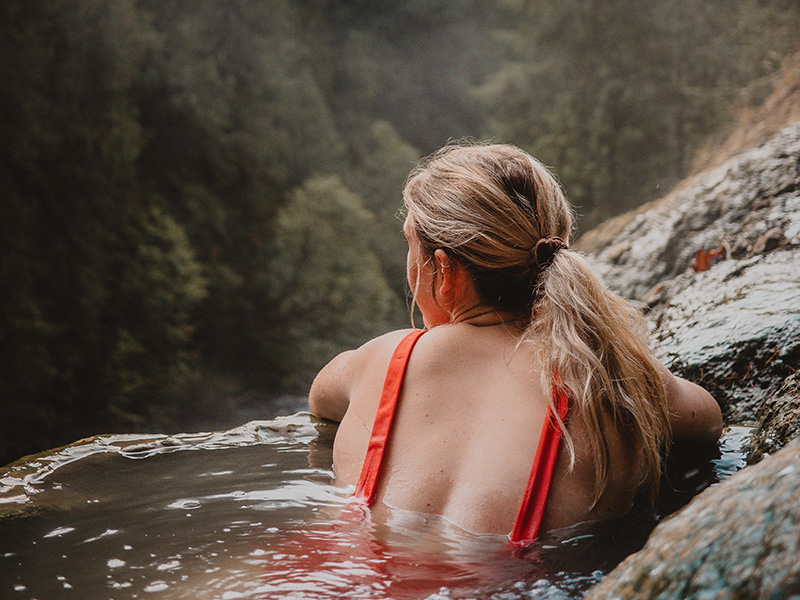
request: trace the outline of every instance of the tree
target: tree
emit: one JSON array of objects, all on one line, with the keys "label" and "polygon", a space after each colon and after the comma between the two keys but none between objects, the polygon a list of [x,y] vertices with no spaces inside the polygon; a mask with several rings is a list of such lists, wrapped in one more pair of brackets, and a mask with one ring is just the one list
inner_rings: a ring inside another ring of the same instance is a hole
[{"label": "tree", "polygon": [[767,5],[786,4],[781,2],[755,2],[712,4],[698,0],[640,0],[633,5],[626,0],[569,0],[561,3],[509,2],[511,16],[506,34],[511,59],[482,87],[481,94],[494,116],[493,127],[504,139],[516,142],[556,169],[572,201],[586,217],[582,224],[587,229],[606,217],[634,207],[665,192],[689,171],[693,151],[729,117],[733,99],[740,89],[763,73],[755,65],[777,49],[783,55],[791,46],[787,33],[797,31],[799,10],[785,6],[780,20]]},{"label": "tree", "polygon": [[472,89],[495,69],[503,51],[490,34],[498,12],[494,4],[479,0],[463,0],[457,3],[441,0],[403,0],[399,2],[348,0],[297,0],[308,46],[313,49],[310,65],[351,152],[359,156],[372,123],[377,120],[389,122],[404,141],[426,155],[454,138],[485,134],[485,113]]},{"label": "tree", "polygon": [[[402,190],[408,174],[420,159],[418,152],[401,139],[390,123],[383,121],[375,121],[370,129],[360,160],[354,166],[351,186],[365,200],[364,204],[375,216],[373,227],[367,234],[370,247],[381,263],[386,279],[400,301],[405,298],[407,289],[406,261],[407,245],[402,232]],[[406,314],[402,320],[407,321]]]},{"label": "tree", "polygon": [[113,311],[115,316],[114,344],[110,359],[109,375],[112,383],[108,388],[107,402],[111,413],[119,422],[160,429],[168,422],[188,396],[188,387],[196,375],[196,366],[191,347],[195,307],[206,295],[207,282],[182,227],[156,204],[137,214],[138,220],[129,226],[129,241],[135,245],[133,253],[120,255],[118,287],[115,291]]},{"label": "tree", "polygon": [[[181,354],[187,343],[170,328],[188,326],[191,301],[178,293],[151,312],[142,305],[153,298],[142,292],[136,301],[127,287],[134,281],[157,297],[167,284],[174,292],[183,285],[200,286],[177,278],[166,280],[144,263],[141,250],[154,243],[165,255],[159,269],[181,256],[190,263],[189,255],[171,250],[180,240],[180,231],[159,208],[159,198],[139,188],[138,161],[144,138],[131,92],[153,32],[131,1],[61,0],[43,5],[12,0],[3,4],[3,25],[12,31],[5,58],[22,76],[6,78],[0,101],[18,121],[4,123],[0,179],[3,183],[2,262],[0,273],[4,289],[12,290],[0,305],[0,343],[9,356],[2,367],[2,455],[7,458],[100,431],[132,427],[135,420],[148,424],[158,402],[178,402],[178,390],[192,368]],[[156,371],[177,376],[157,394],[130,396],[126,379],[152,380]],[[132,338],[157,369],[140,362],[124,361],[124,372],[120,372],[119,349]],[[122,397],[137,409],[124,414],[111,408]]]},{"label": "tree", "polygon": [[275,257],[271,265],[271,324],[263,333],[285,358],[283,365],[283,385],[299,390],[307,390],[313,376],[336,353],[361,344],[371,337],[391,329],[401,309],[384,276],[379,260],[371,250],[367,233],[373,226],[374,216],[364,208],[362,201],[345,187],[338,176],[314,177],[294,191],[288,204],[278,212],[274,233]]},{"label": "tree", "polygon": [[150,134],[140,161],[155,189],[169,203],[170,211],[183,224],[209,280],[208,294],[200,310],[198,335],[206,368],[237,373],[243,380],[263,386],[277,383],[270,377],[278,360],[253,332],[261,329],[269,283],[263,272],[271,257],[270,234],[275,211],[287,201],[288,191],[313,174],[343,171],[343,147],[328,106],[311,73],[293,5],[289,1],[255,2],[248,0],[188,2],[184,0],[146,1],[142,3],[152,13],[154,25],[161,33],[162,44],[150,53],[138,97],[144,126]]}]

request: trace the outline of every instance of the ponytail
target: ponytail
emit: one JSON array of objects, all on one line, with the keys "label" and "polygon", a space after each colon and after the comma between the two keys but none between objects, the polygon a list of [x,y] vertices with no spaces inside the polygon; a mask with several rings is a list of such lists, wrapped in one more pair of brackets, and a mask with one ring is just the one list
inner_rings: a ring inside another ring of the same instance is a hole
[{"label": "ponytail", "polygon": [[[555,382],[567,390],[572,406],[585,422],[595,467],[595,504],[605,490],[610,476],[611,449],[606,432],[618,431],[631,448],[644,456],[646,467],[642,483],[650,482],[653,500],[657,494],[662,468],[662,451],[671,437],[665,386],[647,344],[646,327],[642,314],[628,302],[606,288],[592,271],[587,261],[576,252],[565,249],[558,252],[540,276],[531,322],[524,333],[521,343],[534,343],[537,356],[542,365],[542,389],[550,389]],[[573,465],[575,456],[572,440],[562,423],[567,448]]]}]

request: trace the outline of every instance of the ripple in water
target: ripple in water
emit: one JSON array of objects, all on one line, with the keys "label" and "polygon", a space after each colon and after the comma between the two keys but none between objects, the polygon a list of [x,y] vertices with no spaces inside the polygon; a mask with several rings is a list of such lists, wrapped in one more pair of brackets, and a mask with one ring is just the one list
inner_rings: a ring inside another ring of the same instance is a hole
[{"label": "ripple in water", "polygon": [[[169,598],[174,599],[336,598],[369,599],[387,598],[505,600],[578,598],[626,555],[639,549],[654,523],[632,515],[623,527],[617,522],[589,530],[581,526],[553,533],[519,559],[508,554],[499,536],[482,536],[432,524],[431,517],[397,512],[388,524],[376,527],[349,508],[348,491],[333,486],[330,468],[334,428],[302,414],[269,422],[254,422],[228,432],[174,436],[109,436],[60,450],[0,472],[0,568],[0,598],[63,598],[67,590],[83,599]],[[741,445],[749,430],[732,427],[721,442],[721,452],[707,460],[703,468],[676,469],[672,489],[703,487],[725,478],[743,466]]]}]

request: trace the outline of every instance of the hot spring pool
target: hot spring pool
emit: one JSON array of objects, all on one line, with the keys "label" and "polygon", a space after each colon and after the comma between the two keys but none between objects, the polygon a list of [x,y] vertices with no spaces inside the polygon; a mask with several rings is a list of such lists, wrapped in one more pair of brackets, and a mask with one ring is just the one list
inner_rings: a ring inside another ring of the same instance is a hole
[{"label": "hot spring pool", "polygon": [[[578,598],[620,560],[640,547],[654,523],[631,516],[632,524],[603,531],[578,528],[561,531],[521,558],[511,556],[494,536],[478,536],[453,529],[446,537],[430,532],[426,517],[401,515],[389,525],[375,528],[349,510],[349,490],[334,487],[330,468],[334,425],[315,422],[306,413],[268,421],[255,421],[226,432],[164,436],[121,435],[102,436],[33,457],[0,470],[0,597],[18,600],[167,598],[171,599],[308,598],[404,598],[500,600],[539,598]],[[748,430],[732,427],[720,443],[720,454],[679,474],[677,502],[716,480],[723,479],[742,467],[741,444]]]}]

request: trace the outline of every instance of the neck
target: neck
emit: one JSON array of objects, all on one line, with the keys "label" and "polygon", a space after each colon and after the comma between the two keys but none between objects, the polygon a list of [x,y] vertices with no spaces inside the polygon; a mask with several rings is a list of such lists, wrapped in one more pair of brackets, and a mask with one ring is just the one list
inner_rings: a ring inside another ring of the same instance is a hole
[{"label": "neck", "polygon": [[463,323],[481,327],[486,327],[500,325],[517,324],[522,320],[521,318],[502,313],[486,305],[478,304],[452,312],[452,323]]}]

